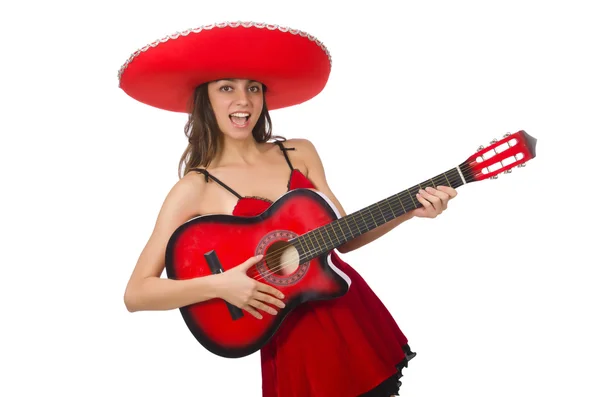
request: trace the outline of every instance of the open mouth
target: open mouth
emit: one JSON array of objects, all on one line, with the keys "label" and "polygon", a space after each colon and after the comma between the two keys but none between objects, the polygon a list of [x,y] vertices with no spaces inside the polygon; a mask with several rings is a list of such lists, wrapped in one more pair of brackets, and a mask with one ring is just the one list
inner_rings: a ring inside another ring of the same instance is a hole
[{"label": "open mouth", "polygon": [[250,115],[250,113],[244,112],[237,112],[229,115],[229,117],[234,125],[236,126],[243,127],[247,126],[249,121]]}]

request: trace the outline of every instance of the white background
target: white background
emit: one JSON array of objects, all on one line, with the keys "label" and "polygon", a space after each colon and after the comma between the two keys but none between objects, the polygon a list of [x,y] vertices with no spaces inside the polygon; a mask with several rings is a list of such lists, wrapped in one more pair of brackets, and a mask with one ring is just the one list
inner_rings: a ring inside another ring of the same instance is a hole
[{"label": "white background", "polygon": [[333,56],[333,70],[327,88],[309,103],[272,112],[275,134],[311,139],[321,154],[331,187],[349,213],[453,167],[494,138],[523,129],[538,139],[537,157],[526,166],[496,180],[466,185],[440,218],[412,220],[373,243],[343,257],[362,274],[392,312],[418,355],[405,372],[401,396],[598,396],[598,260],[597,147],[599,131],[600,87],[598,51],[599,15],[589,1],[437,1],[420,2],[228,1],[16,2],[1,6],[1,100],[2,244],[0,394],[6,396],[60,395],[65,396],[261,396],[259,354],[233,361],[209,354],[194,340],[177,311],[127,313],[122,298],[127,279],[151,231],[162,201],[177,179],[177,163],[186,143],[183,130],[186,117],[140,105],[117,88],[117,71],[133,51],[167,34],[214,22],[244,20],[273,23],[305,30],[324,42]]}]

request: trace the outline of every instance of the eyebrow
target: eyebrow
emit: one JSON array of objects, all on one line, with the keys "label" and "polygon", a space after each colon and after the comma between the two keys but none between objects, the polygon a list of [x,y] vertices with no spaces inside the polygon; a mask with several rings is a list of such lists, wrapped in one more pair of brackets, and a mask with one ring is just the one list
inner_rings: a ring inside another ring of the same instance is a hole
[{"label": "eyebrow", "polygon": [[[232,79],[226,78],[228,79],[220,79],[216,81],[229,81],[233,83],[233,82],[242,80],[246,80],[247,79]],[[248,80],[251,83],[249,84],[256,83],[260,83],[260,81],[252,80]]]},{"label": "eyebrow", "polygon": [[[243,79],[237,79],[227,78],[223,78],[225,79],[220,79],[217,81],[222,81],[233,82],[238,81]],[[249,84],[251,84],[255,83],[262,84],[259,81],[251,80],[249,80]]]}]

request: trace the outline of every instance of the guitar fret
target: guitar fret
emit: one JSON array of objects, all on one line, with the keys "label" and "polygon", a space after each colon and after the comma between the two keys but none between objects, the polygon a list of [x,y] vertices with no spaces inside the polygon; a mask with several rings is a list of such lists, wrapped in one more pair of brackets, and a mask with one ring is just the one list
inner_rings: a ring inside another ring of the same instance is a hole
[{"label": "guitar fret", "polygon": [[[381,203],[382,208],[385,208],[386,220],[386,222],[390,222],[389,221],[394,219],[395,217],[393,209],[390,208],[389,202],[385,201]],[[390,210],[392,211],[388,211],[388,208],[392,209]],[[387,204],[387,207],[385,207],[385,204]]]},{"label": "guitar fret", "polygon": [[415,204],[415,202],[412,196],[412,194],[408,189],[407,191],[408,193],[410,198],[413,203],[414,207],[417,208],[417,204]]},{"label": "guitar fret", "polygon": [[393,197],[397,198],[397,199],[402,207],[404,213],[408,213],[407,212],[402,202],[402,198],[400,196],[399,198],[400,194],[397,194]]},{"label": "guitar fret", "polygon": [[352,219],[357,227],[357,231],[358,231],[360,235],[361,231],[361,230],[357,222],[356,221],[356,217],[354,216],[352,216]]},{"label": "guitar fret", "polygon": [[320,228],[320,231],[323,238],[323,245],[326,249],[331,243],[331,239],[327,231],[327,225],[325,225]]},{"label": "guitar fret", "polygon": [[439,175],[435,177],[434,176],[433,181],[434,183],[439,186],[442,185],[443,179],[442,180],[442,175]]},{"label": "guitar fret", "polygon": [[325,226],[324,229],[326,233],[329,238],[330,241],[333,245],[333,239],[332,241],[330,234],[329,236],[328,226]]},{"label": "guitar fret", "polygon": [[340,222],[337,220],[331,223],[334,225],[334,230],[336,224],[337,226],[340,231],[340,233],[338,237],[339,242],[345,242],[345,234],[343,228],[342,230],[341,222]]},{"label": "guitar fret", "polygon": [[396,218],[395,212],[394,211],[389,200],[385,200],[389,207],[391,211],[394,218]]},{"label": "guitar fret", "polygon": [[340,220],[336,220],[335,222],[337,223],[340,229],[343,240],[345,242],[349,240],[348,236],[348,232],[352,233],[351,232],[350,230],[346,231],[343,226],[344,226],[342,221]]},{"label": "guitar fret", "polygon": [[351,235],[351,230],[347,230],[347,232],[344,228],[344,225],[341,219],[339,219],[334,222],[338,223],[340,229],[342,233],[343,241],[345,242],[349,240],[349,232]]},{"label": "guitar fret", "polygon": [[354,237],[354,233],[353,235],[352,230],[349,224],[348,223],[347,219],[346,218],[348,217],[341,218],[346,222],[347,227],[348,225],[348,229],[350,232],[353,239]]},{"label": "guitar fret", "polygon": [[299,240],[302,247],[303,252],[306,254],[307,254],[311,251],[310,250],[306,244],[306,239],[302,236],[301,236],[297,239]]},{"label": "guitar fret", "polygon": [[340,243],[344,240],[340,237],[343,237],[344,235],[344,233],[337,221],[335,221],[331,223],[334,233],[335,235],[335,225],[337,224],[340,230],[341,234],[341,236],[337,236],[338,238],[338,243]]},{"label": "guitar fret", "polygon": [[322,250],[321,245],[321,243],[325,242],[324,238],[323,240],[323,235],[321,232],[321,228],[319,227],[320,228],[316,228],[312,233],[316,232],[319,234],[320,238],[316,236],[316,233],[315,234],[315,238],[318,242],[319,246],[319,250]]},{"label": "guitar fret", "polygon": [[306,233],[310,236],[309,238],[313,246],[313,251],[311,252],[315,253],[319,252],[322,248],[317,235],[318,231],[318,229],[316,229],[312,231],[308,233]]},{"label": "guitar fret", "polygon": [[378,204],[377,203],[377,208],[378,208],[380,213],[381,213],[384,223],[388,221],[387,220],[382,210],[380,205]]},{"label": "guitar fret", "polygon": [[448,186],[450,186],[451,188],[452,185],[449,180],[446,174],[446,172],[443,173],[443,174],[446,179],[447,183],[448,181]]},{"label": "guitar fret", "polygon": [[369,211],[368,211],[371,216],[371,217],[373,220],[376,226],[378,226],[376,221],[371,210],[369,208]]},{"label": "guitar fret", "polygon": [[363,216],[362,211],[363,211],[362,209],[359,213],[363,222],[365,225],[367,229],[365,230],[369,230],[368,224],[366,222]]},{"label": "guitar fret", "polygon": [[318,250],[314,249],[317,247],[315,247],[311,237],[312,233],[308,233],[307,236],[309,241],[313,248],[313,251],[315,252]]},{"label": "guitar fret", "polygon": [[303,240],[304,240],[301,235],[299,239],[298,237],[298,240],[301,246],[301,248],[304,252],[308,252],[309,251],[304,248]]},{"label": "guitar fret", "polygon": [[[329,247],[329,244],[331,244],[331,240],[332,241],[327,230],[326,226],[324,226],[321,231],[323,235],[323,240],[324,247]],[[329,243],[328,244],[327,239],[329,239]],[[323,230],[325,233],[323,234]]]}]

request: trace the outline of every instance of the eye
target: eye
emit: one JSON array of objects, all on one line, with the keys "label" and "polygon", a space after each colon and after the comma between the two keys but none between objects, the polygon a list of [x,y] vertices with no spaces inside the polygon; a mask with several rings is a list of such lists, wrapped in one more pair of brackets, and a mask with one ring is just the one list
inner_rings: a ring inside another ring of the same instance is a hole
[{"label": "eye", "polygon": [[231,86],[226,85],[219,88],[220,91],[227,92],[233,89]]},{"label": "eye", "polygon": [[260,92],[261,91],[261,87],[259,86],[253,86],[249,88],[250,91],[254,93]]}]

